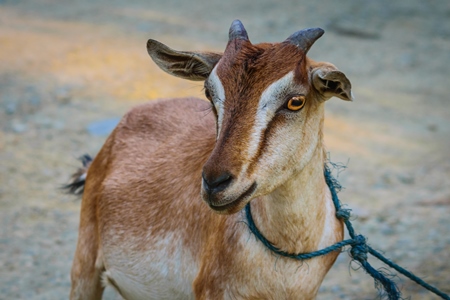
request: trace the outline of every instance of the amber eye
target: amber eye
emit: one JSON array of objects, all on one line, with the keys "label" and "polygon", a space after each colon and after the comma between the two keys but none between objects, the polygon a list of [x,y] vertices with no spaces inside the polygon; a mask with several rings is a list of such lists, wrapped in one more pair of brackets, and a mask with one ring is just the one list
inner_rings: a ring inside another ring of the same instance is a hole
[{"label": "amber eye", "polygon": [[286,103],[286,108],[292,111],[297,111],[303,108],[305,104],[305,96],[293,96],[295,97],[291,97]]}]

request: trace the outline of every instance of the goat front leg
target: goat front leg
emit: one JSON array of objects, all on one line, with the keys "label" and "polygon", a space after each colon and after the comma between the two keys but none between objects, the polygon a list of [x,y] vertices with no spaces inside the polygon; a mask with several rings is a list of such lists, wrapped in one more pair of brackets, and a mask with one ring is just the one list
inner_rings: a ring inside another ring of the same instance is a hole
[{"label": "goat front leg", "polygon": [[70,300],[96,300],[101,299],[104,289],[101,282],[101,276],[104,269],[102,261],[99,257],[99,242],[95,218],[82,218],[80,222],[80,227],[77,247],[71,271],[71,277],[72,285],[70,295]]}]

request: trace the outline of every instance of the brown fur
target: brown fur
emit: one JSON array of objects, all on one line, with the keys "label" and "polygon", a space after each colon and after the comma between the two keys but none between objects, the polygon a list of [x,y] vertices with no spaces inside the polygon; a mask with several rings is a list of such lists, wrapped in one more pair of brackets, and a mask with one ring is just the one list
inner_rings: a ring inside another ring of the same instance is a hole
[{"label": "brown fur", "polygon": [[[304,68],[304,53],[299,52],[295,46],[286,43],[280,44],[272,44],[268,43],[253,45],[248,41],[239,40],[230,42],[218,67],[217,74],[222,80],[223,85],[231,88],[227,89],[225,94],[226,100],[224,121],[223,127],[224,131],[205,167],[210,171],[209,176],[214,176],[228,169],[232,174],[237,173],[243,161],[242,153],[248,148],[247,140],[253,125],[252,118],[245,122],[235,123],[236,119],[242,119],[249,115],[255,115],[257,107],[255,101],[267,87],[271,83],[287,74],[296,64],[300,68]],[[216,164],[217,157],[221,157],[222,164]],[[306,81],[302,76],[295,76],[300,81]],[[239,47],[233,44],[240,42]]]},{"label": "brown fur", "polygon": [[[226,215],[238,211],[251,200],[252,214],[259,229],[274,245],[285,251],[296,253],[313,251],[343,239],[342,223],[335,218],[329,192],[323,176],[324,152],[322,137],[323,115],[323,101],[329,96],[325,79],[318,79],[313,87],[314,72],[324,70],[320,75],[325,78],[329,69],[336,70],[331,64],[313,62],[289,43],[253,45],[246,40],[230,41],[218,64],[217,73],[225,89],[224,115],[220,137],[216,140],[216,114],[210,113],[211,106],[205,101],[193,98],[162,100],[138,106],[125,115],[89,168],[81,208],[79,238],[72,270],[72,284],[71,299],[100,299],[103,289],[100,283],[101,274],[125,297],[132,295],[160,298],[172,292],[182,298],[193,296],[197,299],[314,299],[324,277],[338,256],[337,252],[305,262],[275,256],[250,234],[241,213]],[[267,87],[293,70],[295,82],[306,94],[307,100],[300,119],[281,114],[274,117],[262,134],[256,153],[252,158],[246,156],[259,98]],[[253,199],[247,199],[218,214],[201,201],[202,172],[213,178],[226,171],[236,175],[244,163],[250,163],[246,176],[256,177]],[[191,76],[183,71],[183,63],[191,64],[190,69],[203,70],[195,74],[196,79],[211,71],[218,54],[208,56],[208,64],[203,64],[201,54],[175,51],[157,42],[151,42],[152,47],[162,47],[148,51],[158,57],[158,63],[164,70],[171,72],[170,65],[165,65],[164,57],[177,57],[175,75],[187,78]],[[290,158],[273,173],[284,178],[282,182],[274,186],[258,173],[267,174],[260,166],[277,149],[272,144],[280,134],[299,137],[303,140]],[[188,287],[186,291],[173,291],[170,280],[177,280],[179,286]],[[299,131],[285,133],[286,126],[293,126]],[[150,284],[157,284],[153,290],[144,291]],[[306,155],[310,158],[304,161],[299,159]]]}]

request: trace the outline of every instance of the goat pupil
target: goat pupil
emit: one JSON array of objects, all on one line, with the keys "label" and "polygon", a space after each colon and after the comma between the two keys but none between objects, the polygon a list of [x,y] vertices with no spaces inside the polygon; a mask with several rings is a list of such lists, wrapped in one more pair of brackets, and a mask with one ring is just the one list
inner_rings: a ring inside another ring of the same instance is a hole
[{"label": "goat pupil", "polygon": [[303,103],[303,101],[295,99],[294,99],[291,101],[291,105],[295,107],[297,106],[301,106]]}]

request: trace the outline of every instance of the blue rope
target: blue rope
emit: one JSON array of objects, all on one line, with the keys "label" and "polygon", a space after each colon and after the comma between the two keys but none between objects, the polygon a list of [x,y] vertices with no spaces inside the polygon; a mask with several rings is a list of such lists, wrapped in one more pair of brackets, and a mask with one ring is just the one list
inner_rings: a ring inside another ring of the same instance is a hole
[{"label": "blue rope", "polygon": [[326,182],[330,190],[336,210],[336,217],[344,221],[351,238],[337,243],[323,249],[308,253],[294,254],[286,252],[278,248],[265,238],[255,225],[252,216],[250,202],[246,205],[245,210],[248,226],[251,231],[265,246],[278,255],[299,260],[305,260],[324,255],[334,251],[340,251],[341,247],[351,246],[350,253],[351,257],[358,262],[371,277],[374,278],[376,287],[381,287],[385,290],[389,300],[394,300],[401,299],[401,294],[395,283],[391,280],[382,272],[373,268],[367,261],[369,253],[397,271],[423,287],[444,299],[450,300],[450,296],[425,282],[420,278],[386,258],[374,249],[367,245],[367,239],[362,235],[356,235],[353,227],[349,219],[351,214],[349,209],[343,209],[336,193],[342,188],[339,183],[332,175],[329,167],[325,164],[324,173]]}]

